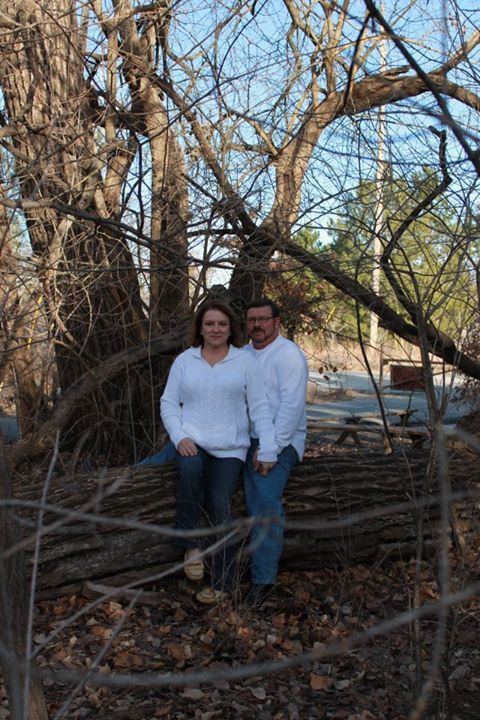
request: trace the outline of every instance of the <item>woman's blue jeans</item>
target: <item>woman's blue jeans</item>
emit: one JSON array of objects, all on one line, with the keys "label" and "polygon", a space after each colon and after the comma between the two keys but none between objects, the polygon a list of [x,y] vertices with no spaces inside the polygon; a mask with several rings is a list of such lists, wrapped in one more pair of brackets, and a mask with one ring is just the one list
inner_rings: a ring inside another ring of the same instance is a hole
[{"label": "woman's blue jeans", "polygon": [[[179,475],[177,490],[176,529],[195,530],[207,525],[214,527],[232,521],[231,501],[237,486],[244,462],[236,458],[217,458],[198,447],[198,455],[185,457],[176,452],[175,459]],[[218,550],[212,557],[211,575],[213,587],[220,590],[231,590],[234,581],[236,552],[235,546],[230,542]],[[199,538],[179,538],[176,543],[184,548],[198,547],[204,545]],[[219,540],[222,536],[214,535],[205,539],[209,545]]]},{"label": "woman's blue jeans", "polygon": [[252,462],[253,455],[259,443],[253,439],[247,458],[244,470],[244,483],[247,512],[249,516],[261,519],[270,519],[270,522],[255,524],[251,532],[251,582],[257,584],[271,584],[275,582],[278,571],[278,566],[283,546],[284,512],[282,499],[284,490],[290,473],[299,461],[298,455],[294,447],[290,445],[283,449],[279,455],[276,464],[266,477],[254,470]]}]

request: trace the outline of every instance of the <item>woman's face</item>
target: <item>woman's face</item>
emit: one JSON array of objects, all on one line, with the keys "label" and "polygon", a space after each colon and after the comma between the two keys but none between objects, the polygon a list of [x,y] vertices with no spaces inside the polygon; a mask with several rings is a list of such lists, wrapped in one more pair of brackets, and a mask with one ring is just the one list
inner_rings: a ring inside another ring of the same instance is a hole
[{"label": "woman's face", "polygon": [[229,317],[221,311],[215,309],[211,309],[206,311],[203,317],[201,328],[201,332],[203,336],[203,343],[206,348],[218,349],[227,345],[231,330]]}]

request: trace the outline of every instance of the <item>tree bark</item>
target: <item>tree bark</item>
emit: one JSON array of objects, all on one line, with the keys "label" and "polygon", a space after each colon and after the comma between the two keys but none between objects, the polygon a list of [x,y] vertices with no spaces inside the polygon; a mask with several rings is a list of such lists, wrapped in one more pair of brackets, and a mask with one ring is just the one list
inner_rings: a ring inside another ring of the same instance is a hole
[{"label": "tree bark", "polygon": [[[432,499],[435,489],[426,486],[428,453],[415,452],[408,456],[328,457],[306,461],[292,473],[285,495],[287,522],[282,567],[287,569],[313,569],[355,562],[369,562],[379,557],[405,557],[415,552],[419,517],[423,513],[424,543],[427,548],[435,544],[439,507],[433,502],[425,508],[416,509],[408,504],[412,498]],[[155,584],[154,578],[181,559],[181,553],[160,528],[172,529],[175,511],[174,492],[176,473],[174,465],[109,470],[100,474],[58,478],[48,497],[49,508],[45,520],[46,528],[42,543],[38,587],[42,596],[54,596],[62,592],[79,590],[83,583],[91,581],[108,585]],[[479,463],[451,458],[450,473],[456,489],[465,491],[478,488],[480,477]],[[42,490],[38,487],[27,488],[20,478],[16,485],[18,498],[33,504],[21,513],[30,519]],[[65,517],[55,531],[47,526],[57,522],[67,510],[74,514]],[[244,517],[240,492],[236,510],[237,517]],[[82,509],[96,514],[92,517],[74,515]],[[359,521],[351,521],[357,513],[364,514]],[[138,523],[146,523],[150,527],[139,527]],[[244,526],[240,534],[247,535]]]},{"label": "tree bark", "polygon": [[[83,28],[71,0],[52,0],[47,9],[31,0],[14,0],[5,10],[6,31],[0,37],[0,74],[7,115],[12,129],[10,151],[15,157],[17,178],[22,197],[31,204],[24,212],[42,293],[42,300],[55,349],[60,389],[64,392],[106,358],[146,343],[152,332],[140,286],[138,268],[128,243],[129,232],[121,222],[125,208],[121,190],[136,155],[136,133],[146,133],[144,117],[154,124],[159,135],[158,108],[152,121],[151,102],[157,91],[146,78],[136,78],[143,91],[132,97],[132,116],[142,119],[139,126],[119,134],[118,123],[113,84],[106,108],[99,107],[93,88],[85,79]],[[158,420],[158,392],[152,392],[152,377],[161,381],[166,372],[165,358],[149,356],[144,364],[133,369],[127,364],[77,405],[62,441],[89,443],[93,452],[118,454],[126,449],[133,458],[136,447],[144,441],[154,442]],[[169,134],[159,166],[164,159],[163,178],[168,175],[168,183],[156,178],[160,221],[152,228],[155,250],[154,273],[160,280],[155,285],[155,323],[157,332],[172,321],[172,306],[180,316],[187,313],[186,231],[187,193],[176,146]],[[153,144],[155,133],[151,126],[146,134]]]},{"label": "tree bark", "polygon": [[13,482],[5,453],[4,442],[0,433],[0,591],[0,641],[3,649],[0,655],[0,664],[7,694],[11,720],[22,720],[27,717],[31,720],[48,720],[48,716],[41,681],[33,674],[29,679],[29,690],[25,709],[25,687],[26,677],[25,672],[27,651],[26,644],[27,610],[27,592],[25,555],[22,551],[16,552],[5,559],[2,553],[9,548],[16,546],[21,537],[21,531],[14,521],[3,502],[13,499]]}]

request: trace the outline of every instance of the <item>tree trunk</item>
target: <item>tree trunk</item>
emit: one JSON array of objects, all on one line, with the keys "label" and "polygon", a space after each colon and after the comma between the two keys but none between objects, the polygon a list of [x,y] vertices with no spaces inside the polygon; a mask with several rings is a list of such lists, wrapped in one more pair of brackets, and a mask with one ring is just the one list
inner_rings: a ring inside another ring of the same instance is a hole
[{"label": "tree trunk", "polygon": [[32,362],[33,353],[30,345],[18,347],[14,355],[12,365],[14,372],[16,391],[16,414],[21,436],[25,436],[34,431],[40,423],[41,412],[45,404],[44,388],[41,383],[37,385],[36,378],[40,375]]},{"label": "tree trunk", "polygon": [[[434,503],[420,510],[409,507],[410,498],[431,497],[433,489],[426,487],[427,454],[416,452],[407,457],[375,456],[365,458],[329,457],[306,461],[293,472],[286,491],[287,528],[281,567],[291,569],[312,569],[355,562],[369,562],[379,557],[412,555],[416,550],[418,521],[423,512],[424,543],[427,548],[435,543],[439,509]],[[48,497],[49,504],[57,508],[47,511],[46,526],[62,518],[62,509],[72,511],[54,532],[46,530],[42,543],[38,587],[42,596],[54,596],[61,592],[76,591],[88,580],[109,585],[152,584],[155,577],[181,558],[170,537],[163,535],[160,528],[172,528],[175,510],[174,488],[176,473],[174,465],[109,470],[97,475],[58,478]],[[450,469],[452,481],[458,490],[474,489],[480,482],[479,463],[452,458]],[[28,488],[19,480],[16,494],[24,501],[39,502],[40,487]],[[93,518],[74,516],[82,509],[96,513]],[[371,513],[357,522],[350,522],[356,513]],[[236,517],[244,517],[239,493]],[[149,528],[138,527],[138,523],[149,523]],[[21,511],[31,517],[33,509]],[[394,507],[400,503],[406,504],[403,508]],[[247,532],[244,526],[241,535]]]},{"label": "tree trunk", "polygon": [[[15,387],[17,421],[22,434],[27,434],[33,430],[44,400],[43,387],[35,382],[35,377],[39,367],[35,363],[33,331],[38,313],[35,304],[35,299],[26,296],[19,279],[22,273],[21,266],[13,251],[12,235],[11,231],[13,220],[10,212],[0,204],[0,269],[2,281],[0,289],[0,387],[10,381]],[[0,182],[0,195],[7,195],[7,189]]]},{"label": "tree trunk", "polygon": [[0,641],[2,645],[0,656],[0,663],[5,684],[11,720],[22,720],[27,717],[31,720],[48,720],[47,712],[41,682],[34,674],[29,677],[28,709],[25,708],[25,664],[27,652],[26,644],[27,592],[25,558],[24,552],[17,551],[5,559],[2,553],[9,548],[16,546],[21,538],[21,530],[14,522],[3,503],[13,498],[13,485],[4,447],[3,439],[0,433],[0,502],[0,586]]},{"label": "tree trunk", "polygon": [[[98,106],[98,99],[87,82],[83,60],[85,46],[79,16],[70,0],[52,0],[47,7],[29,0],[13,0],[5,10],[6,31],[0,37],[0,76],[8,119],[17,128],[12,135],[12,151],[16,156],[16,171],[25,207],[26,222],[42,292],[43,305],[55,348],[60,389],[64,392],[106,358],[146,343],[152,333],[140,287],[138,269],[128,243],[129,231],[122,221],[125,210],[121,190],[135,157],[135,132],[120,132],[108,122],[114,117]],[[131,368],[127,361],[118,374],[78,403],[63,441],[88,444],[90,453],[118,457],[122,450],[132,458],[142,441],[153,445],[158,417],[159,386],[166,371],[164,358],[149,357],[142,367]],[[186,187],[176,175],[168,180],[176,186],[163,198],[161,182],[156,182],[163,221],[156,224],[155,248],[166,245],[164,253],[155,252],[155,274],[164,281],[163,263],[167,264],[168,293],[175,286],[174,305],[178,315],[186,315],[188,295],[185,250]],[[157,288],[155,320],[162,329],[171,319],[172,311]],[[143,118],[150,115],[144,98],[152,92],[132,98],[132,114],[142,119],[136,131],[145,132]],[[166,172],[178,157],[171,158],[174,141],[169,138]],[[106,137],[95,129],[105,121]],[[107,105],[116,106],[114,96]],[[182,257],[181,268],[174,265]]]},{"label": "tree trunk", "polygon": [[[77,408],[88,397],[94,394],[97,389],[102,387],[112,378],[119,376],[123,368],[127,367],[132,371],[138,367],[152,363],[151,358],[159,356],[173,356],[183,349],[181,339],[186,333],[185,323],[180,323],[175,332],[150,339],[149,343],[109,357],[94,368],[87,372],[58,399],[50,416],[35,432],[21,439],[9,447],[8,455],[10,464],[14,469],[23,462],[30,461],[51,451],[58,433],[62,433],[64,429],[73,422]],[[79,459],[90,459],[92,454],[91,447],[86,442],[84,447],[79,446],[74,456],[72,470]],[[156,447],[145,431],[143,442],[143,451],[140,442],[137,448],[137,458],[144,456],[146,452],[150,452]],[[152,391],[157,391],[160,379]],[[158,403],[155,409],[155,415],[158,416]]]}]

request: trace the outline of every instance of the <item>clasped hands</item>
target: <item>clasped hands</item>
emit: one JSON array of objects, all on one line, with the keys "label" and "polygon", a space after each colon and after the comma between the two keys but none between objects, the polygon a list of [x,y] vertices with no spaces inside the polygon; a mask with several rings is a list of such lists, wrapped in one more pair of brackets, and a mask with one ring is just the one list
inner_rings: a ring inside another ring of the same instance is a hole
[{"label": "clasped hands", "polygon": [[275,462],[271,462],[259,461],[257,457],[258,451],[258,447],[253,454],[252,463],[255,470],[257,472],[263,476],[267,476],[268,474],[276,464]]}]

